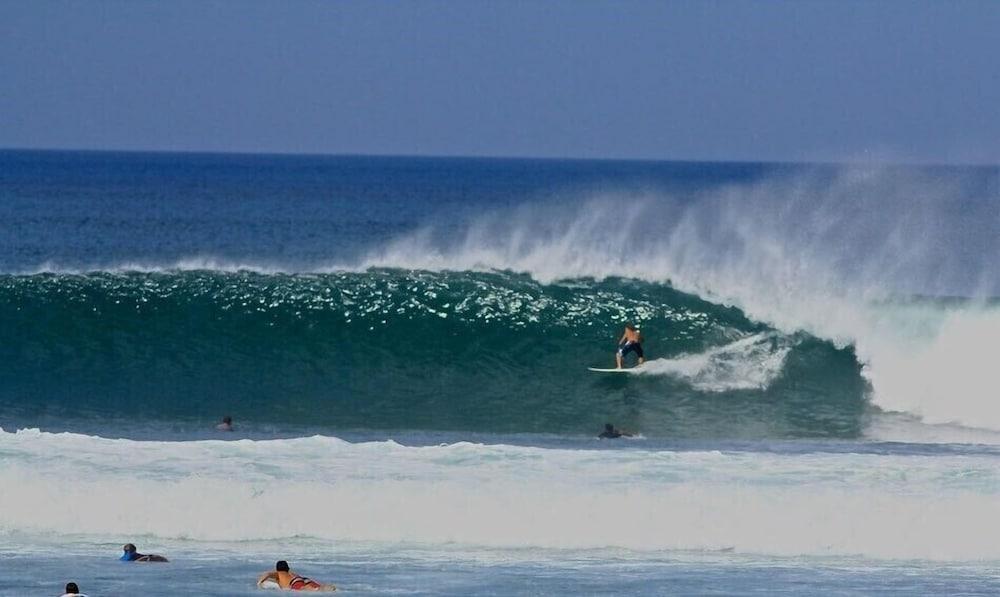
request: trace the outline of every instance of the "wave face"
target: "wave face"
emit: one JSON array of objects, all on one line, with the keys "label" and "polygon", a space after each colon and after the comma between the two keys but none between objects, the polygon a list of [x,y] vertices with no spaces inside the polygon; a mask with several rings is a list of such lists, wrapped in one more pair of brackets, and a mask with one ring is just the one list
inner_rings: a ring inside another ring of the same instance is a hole
[{"label": "wave face", "polygon": [[[9,417],[106,418],[169,420],[211,420],[228,413],[243,422],[335,428],[411,429],[592,434],[607,421],[657,437],[854,437],[864,423],[866,385],[853,352],[805,334],[785,334],[747,317],[738,309],[711,303],[663,284],[619,279],[583,279],[544,285],[526,276],[500,273],[375,270],[305,275],[202,271],[13,275],[0,276],[0,324],[7,340],[0,347],[0,404]],[[642,375],[614,376],[588,372],[587,366],[612,366],[614,347],[626,320],[642,325],[649,362]]]}]

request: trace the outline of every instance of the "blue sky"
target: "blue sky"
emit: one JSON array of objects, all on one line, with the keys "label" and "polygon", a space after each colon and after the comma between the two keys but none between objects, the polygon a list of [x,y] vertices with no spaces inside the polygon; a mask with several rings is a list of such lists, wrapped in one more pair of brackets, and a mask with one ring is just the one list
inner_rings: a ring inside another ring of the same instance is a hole
[{"label": "blue sky", "polygon": [[0,147],[674,159],[1000,163],[1000,2],[303,2],[64,2],[0,0]]}]

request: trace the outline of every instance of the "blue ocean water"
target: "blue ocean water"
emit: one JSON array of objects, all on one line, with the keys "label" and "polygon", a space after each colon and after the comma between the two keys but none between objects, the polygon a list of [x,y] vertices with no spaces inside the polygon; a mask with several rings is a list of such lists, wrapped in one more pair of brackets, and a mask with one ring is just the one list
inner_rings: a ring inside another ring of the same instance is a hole
[{"label": "blue ocean water", "polygon": [[[1000,173],[988,168],[0,151],[0,595],[56,594],[69,579],[90,594],[250,594],[255,574],[286,558],[301,572],[357,593],[478,594],[989,594],[997,592],[995,531],[1000,512],[1000,419],[992,354],[1000,324],[993,256],[1000,247]],[[601,375],[585,368],[612,365],[616,342],[626,321],[640,325],[649,362],[631,375]],[[127,540],[174,560],[160,567],[117,563],[118,547]],[[612,442],[595,438],[606,421],[636,433]],[[213,429],[223,414],[235,417],[234,433]]]}]

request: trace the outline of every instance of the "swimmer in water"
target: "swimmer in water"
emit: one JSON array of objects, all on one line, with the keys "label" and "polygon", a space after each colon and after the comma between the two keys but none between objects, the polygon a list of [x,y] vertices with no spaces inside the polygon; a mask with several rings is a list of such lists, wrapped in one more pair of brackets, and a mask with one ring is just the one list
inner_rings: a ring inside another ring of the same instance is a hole
[{"label": "swimmer in water", "polygon": [[275,571],[263,573],[258,579],[257,583],[259,588],[267,581],[275,583],[282,589],[319,592],[322,591],[326,592],[335,591],[336,587],[331,584],[322,584],[291,571],[287,562],[283,560],[276,562]]},{"label": "swimmer in water", "polygon": [[230,432],[234,430],[232,423],[232,418],[229,416],[224,416],[221,423],[216,426],[216,429],[220,431]]},{"label": "swimmer in water", "polygon": [[598,438],[605,439],[613,439],[623,437],[633,437],[633,432],[615,428],[612,423],[606,423],[605,426],[604,431],[598,435]]},{"label": "swimmer in water", "polygon": [[127,562],[168,562],[169,560],[163,556],[154,554],[144,554],[138,553],[135,544],[128,543],[123,546],[123,553],[119,560]]},{"label": "swimmer in water", "polygon": [[61,597],[88,597],[80,592],[78,586],[75,582],[68,582],[65,587],[65,593]]},{"label": "swimmer in water", "polygon": [[619,347],[616,353],[616,364],[618,369],[622,369],[624,357],[631,352],[635,352],[638,358],[638,365],[642,365],[645,361],[644,355],[641,343],[643,339],[641,333],[631,323],[625,324],[625,329],[623,334],[619,341]]}]

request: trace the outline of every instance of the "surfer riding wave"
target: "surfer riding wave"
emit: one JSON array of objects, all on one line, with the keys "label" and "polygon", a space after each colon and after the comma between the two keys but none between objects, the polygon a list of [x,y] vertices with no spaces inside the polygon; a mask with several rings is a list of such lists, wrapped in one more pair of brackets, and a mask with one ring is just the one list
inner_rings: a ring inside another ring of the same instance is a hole
[{"label": "surfer riding wave", "polygon": [[645,361],[644,354],[641,344],[643,339],[641,334],[636,327],[629,323],[627,323],[623,334],[618,343],[619,345],[616,355],[616,365],[618,369],[622,369],[624,357],[629,353],[634,352],[638,358],[638,365],[642,365]]}]

